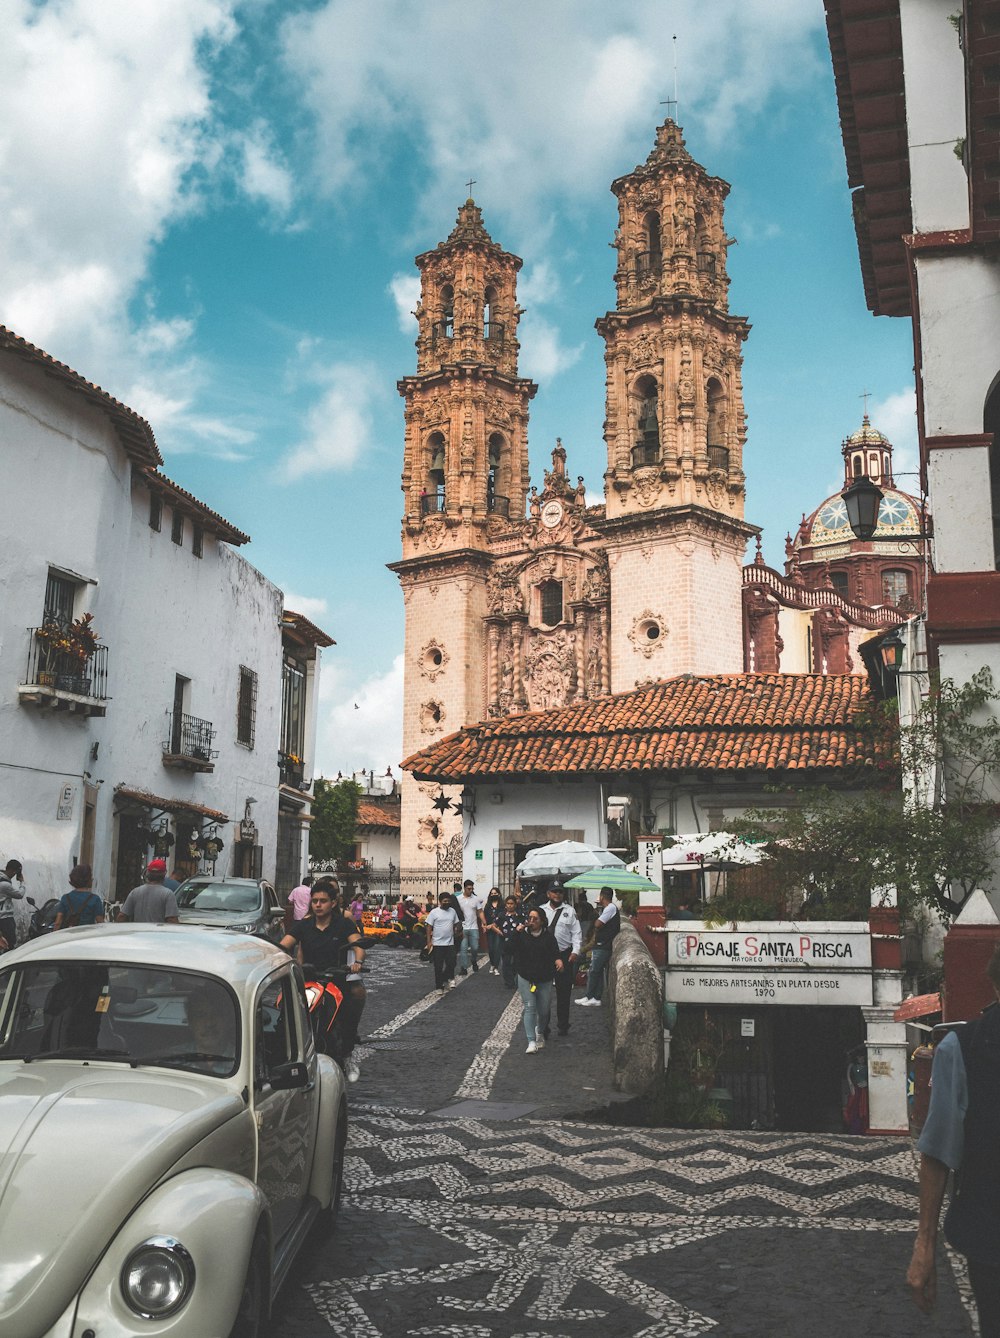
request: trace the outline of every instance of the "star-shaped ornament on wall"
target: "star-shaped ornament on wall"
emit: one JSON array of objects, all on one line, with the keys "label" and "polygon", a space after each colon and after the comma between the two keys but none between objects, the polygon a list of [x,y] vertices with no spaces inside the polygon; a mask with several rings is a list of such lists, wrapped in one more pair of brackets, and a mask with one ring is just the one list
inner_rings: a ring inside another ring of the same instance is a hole
[{"label": "star-shaped ornament on wall", "polygon": [[446,812],[451,810],[452,806],[451,802],[442,790],[433,801],[433,807],[443,815]]}]

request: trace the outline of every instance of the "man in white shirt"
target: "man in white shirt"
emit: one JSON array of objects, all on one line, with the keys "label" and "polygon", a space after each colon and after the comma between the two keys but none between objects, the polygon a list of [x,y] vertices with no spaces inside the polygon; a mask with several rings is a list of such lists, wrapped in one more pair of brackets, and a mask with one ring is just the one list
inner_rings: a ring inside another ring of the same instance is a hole
[{"label": "man in white shirt", "polygon": [[540,908],[545,915],[549,928],[554,933],[559,957],[563,964],[562,970],[557,971],[555,978],[558,1035],[565,1036],[569,1029],[569,1010],[576,971],[576,965],[582,947],[582,928],[575,909],[565,902],[565,890],[560,884],[553,884],[548,890],[546,903]]},{"label": "man in white shirt", "polygon": [[461,920],[453,904],[453,898],[447,893],[441,896],[439,905],[430,911],[425,920],[427,949],[430,951],[435,973],[435,986],[441,993],[458,985],[454,977],[456,956],[455,935]]},{"label": "man in white shirt", "polygon": [[463,921],[463,932],[458,957],[458,975],[467,975],[470,962],[474,972],[479,971],[477,957],[481,936],[485,938],[485,926],[483,922],[482,909],[485,903],[485,897],[476,896],[472,879],[465,879],[461,894],[455,900],[455,907]]}]

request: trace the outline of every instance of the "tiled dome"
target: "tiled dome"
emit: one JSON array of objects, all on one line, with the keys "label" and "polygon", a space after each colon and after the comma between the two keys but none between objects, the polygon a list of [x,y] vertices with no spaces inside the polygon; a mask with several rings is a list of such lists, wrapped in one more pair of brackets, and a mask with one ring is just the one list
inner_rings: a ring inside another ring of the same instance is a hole
[{"label": "tiled dome", "polygon": [[[874,540],[885,539],[918,538],[921,531],[920,516],[917,502],[907,494],[890,488],[885,490],[879,513],[878,525],[874,535]],[[824,501],[805,522],[803,544],[812,546],[838,544],[852,541],[854,537],[848,524],[846,508],[841,495],[835,494]]]}]

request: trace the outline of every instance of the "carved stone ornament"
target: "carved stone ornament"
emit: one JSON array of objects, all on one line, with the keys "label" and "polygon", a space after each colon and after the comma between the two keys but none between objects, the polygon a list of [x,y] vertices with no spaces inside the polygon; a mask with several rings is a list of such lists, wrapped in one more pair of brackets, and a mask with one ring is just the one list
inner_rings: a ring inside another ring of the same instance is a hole
[{"label": "carved stone ornament", "polygon": [[606,600],[610,593],[610,579],[607,559],[603,558],[601,562],[588,569],[585,576],[583,590],[583,598],[589,600]]},{"label": "carved stone ornament", "polygon": [[492,615],[509,615],[524,612],[524,602],[515,570],[509,567],[494,567],[489,574],[487,584],[488,611]]},{"label": "carved stone ornament", "polygon": [[420,669],[422,675],[433,683],[443,673],[449,658],[447,651],[437,640],[432,639],[424,645],[419,655]]},{"label": "carved stone ornament", "polygon": [[[424,544],[428,550],[433,551],[439,550],[443,543],[445,535],[445,526],[443,520],[438,516],[428,517],[424,523],[422,534]],[[432,590],[432,594],[436,594],[436,586]]]},{"label": "carved stone ornament", "polygon": [[660,492],[660,480],[659,471],[655,466],[639,468],[633,472],[633,486],[636,499],[640,506],[649,507],[654,503]]},{"label": "carved stone ornament", "polygon": [[575,653],[573,636],[564,629],[552,635],[535,634],[529,641],[525,656],[525,687],[529,710],[555,709],[564,705],[571,699],[575,684]]},{"label": "carved stone ornament", "polygon": [[635,649],[647,659],[663,647],[666,637],[666,624],[663,615],[647,608],[636,617],[628,635]]},{"label": "carved stone ornament", "polygon": [[629,346],[626,359],[628,368],[653,366],[658,360],[658,348],[654,340],[650,336],[643,334],[634,343]]},{"label": "carved stone ornament", "polygon": [[420,729],[422,733],[431,734],[438,732],[442,727],[446,714],[443,706],[439,701],[430,700],[421,704],[419,712]]},{"label": "carved stone ornament", "polygon": [[429,815],[419,820],[417,830],[417,845],[420,850],[436,851],[443,836],[443,827],[441,818],[437,815]]}]

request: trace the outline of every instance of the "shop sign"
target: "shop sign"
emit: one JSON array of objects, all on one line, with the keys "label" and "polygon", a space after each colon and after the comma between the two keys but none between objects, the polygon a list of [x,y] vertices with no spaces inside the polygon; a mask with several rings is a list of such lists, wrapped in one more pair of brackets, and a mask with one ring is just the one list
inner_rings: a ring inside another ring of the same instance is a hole
[{"label": "shop sign", "polygon": [[871,942],[867,927],[856,933],[820,931],[813,932],[807,927],[786,931],[707,931],[688,929],[668,932],[668,964],[672,967],[750,967],[756,969],[816,968],[826,971],[871,968]]},{"label": "shop sign", "polygon": [[873,1003],[872,975],[869,971],[843,972],[788,970],[783,971],[711,970],[691,970],[673,969],[668,972],[666,994],[672,1002],[711,1005],[778,1004],[782,1005],[869,1006]]},{"label": "shop sign", "polygon": [[68,784],[61,786],[57,803],[56,821],[71,821],[73,817],[76,789],[75,785]]}]

